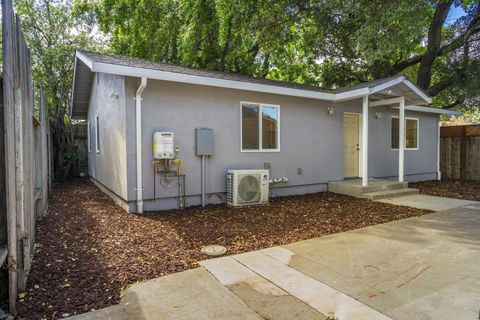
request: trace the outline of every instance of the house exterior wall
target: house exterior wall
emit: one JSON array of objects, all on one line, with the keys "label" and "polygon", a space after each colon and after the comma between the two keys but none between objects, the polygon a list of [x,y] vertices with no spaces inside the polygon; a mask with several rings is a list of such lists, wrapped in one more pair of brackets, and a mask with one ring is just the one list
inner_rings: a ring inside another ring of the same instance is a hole
[{"label": "house exterior wall", "polygon": [[[127,199],[127,188],[126,123],[125,94],[125,84],[124,77],[109,74],[97,73],[94,77],[90,99],[88,115],[87,118],[89,122],[89,138],[90,148],[88,153],[89,171],[89,175],[94,182],[116,200],[122,204],[122,199]],[[97,153],[95,120],[97,115],[99,116],[100,151]]]},{"label": "house exterior wall", "polygon": [[[437,157],[438,125],[439,115],[424,113],[405,111],[406,118],[418,118],[418,146],[418,150],[410,150],[406,149],[404,154],[405,176],[406,181],[415,181],[436,179],[437,171]],[[378,108],[370,108],[369,137],[369,176],[374,177],[398,177],[398,150],[392,150],[391,145],[391,121],[392,117],[398,117],[399,110],[386,107]],[[375,112],[381,112],[381,118],[377,120],[374,116]]]},{"label": "house exterior wall", "polygon": [[[343,112],[361,113],[361,100],[337,103],[285,96],[154,80],[149,80],[142,97],[142,130],[144,211],[177,208],[177,187],[174,181],[160,183],[158,174],[155,180],[156,195],[154,200],[153,146],[152,138],[155,131],[174,131],[176,145],[181,149],[176,155],[183,160],[186,177],[187,205],[200,205],[200,157],[195,155],[195,127],[208,127],[214,129],[215,145],[215,154],[207,160],[206,179],[207,203],[224,202],[226,189],[226,172],[230,169],[263,169],[266,162],[271,164],[270,174],[271,178],[287,176],[289,182],[276,184],[271,187],[271,195],[274,196],[324,191],[328,181],[343,179]],[[240,105],[242,101],[280,105],[280,152],[240,152]],[[136,210],[136,176],[135,103],[133,99],[140,79],[126,77],[125,82],[125,97],[126,113],[123,118],[119,115],[114,129],[122,133],[115,141],[126,141],[126,168],[119,164],[118,172],[125,172],[126,182],[120,178],[112,184],[124,198],[132,212]],[[390,149],[390,116],[399,114],[397,109],[371,108],[369,123],[369,177],[395,177],[398,172],[398,152]],[[436,174],[437,116],[407,112],[407,116],[420,118],[420,150],[405,152],[405,172],[407,180],[434,179]],[[327,115],[326,108],[335,105],[334,115]],[[380,119],[375,119],[375,112],[383,113]],[[113,105],[103,109],[115,109]],[[97,172],[105,170],[97,168]]]}]

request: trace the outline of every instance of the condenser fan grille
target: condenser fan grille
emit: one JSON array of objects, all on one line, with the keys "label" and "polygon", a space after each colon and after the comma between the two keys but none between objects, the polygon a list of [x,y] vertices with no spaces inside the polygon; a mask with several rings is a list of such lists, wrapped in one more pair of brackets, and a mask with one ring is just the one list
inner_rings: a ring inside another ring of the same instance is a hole
[{"label": "condenser fan grille", "polygon": [[261,188],[259,177],[254,175],[247,175],[241,176],[239,178],[238,190],[238,194],[239,200],[244,203],[257,202],[259,201]]}]

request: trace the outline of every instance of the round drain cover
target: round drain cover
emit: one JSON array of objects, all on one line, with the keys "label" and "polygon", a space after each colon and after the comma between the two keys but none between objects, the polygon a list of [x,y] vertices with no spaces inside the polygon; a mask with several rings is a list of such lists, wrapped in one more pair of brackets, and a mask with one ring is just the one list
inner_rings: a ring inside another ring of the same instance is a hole
[{"label": "round drain cover", "polygon": [[201,252],[207,255],[212,257],[216,257],[223,256],[226,252],[227,251],[225,247],[218,245],[210,245],[202,247]]}]

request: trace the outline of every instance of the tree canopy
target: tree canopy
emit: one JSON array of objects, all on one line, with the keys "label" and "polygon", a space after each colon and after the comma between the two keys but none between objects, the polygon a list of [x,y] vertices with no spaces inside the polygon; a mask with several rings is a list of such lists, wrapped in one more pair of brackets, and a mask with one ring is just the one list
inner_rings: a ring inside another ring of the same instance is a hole
[{"label": "tree canopy", "polygon": [[52,125],[54,153],[55,179],[61,181],[67,177],[75,156],[75,148],[72,141],[71,131],[67,128],[70,124],[68,113],[73,78],[74,60],[74,50],[80,48],[98,50],[101,46],[100,39],[96,39],[95,24],[89,15],[74,13],[73,2],[58,0],[14,0],[16,13],[20,16],[25,39],[31,51],[32,59],[32,73],[36,90],[42,89],[45,95]]},{"label": "tree canopy", "polygon": [[[329,87],[341,86],[398,74],[406,74],[423,89],[434,97],[434,105],[448,108],[462,106],[473,108],[479,107],[479,44],[480,22],[479,2],[470,0],[413,0],[393,1],[371,0],[184,0],[75,0],[77,11],[90,13],[98,21],[100,28],[110,36],[110,47],[115,53],[195,67],[218,70]],[[463,15],[453,21],[447,21],[448,13],[455,8],[462,8]]]}]

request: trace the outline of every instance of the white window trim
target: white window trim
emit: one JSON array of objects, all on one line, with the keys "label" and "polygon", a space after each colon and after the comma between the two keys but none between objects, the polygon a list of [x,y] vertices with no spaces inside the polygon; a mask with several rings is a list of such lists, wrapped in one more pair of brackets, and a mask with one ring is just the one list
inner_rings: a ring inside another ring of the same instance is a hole
[{"label": "white window trim", "polygon": [[[280,121],[281,115],[280,105],[273,104],[267,103],[262,103],[245,101],[241,101],[240,104],[240,152],[244,153],[261,152],[280,152],[280,141],[281,133],[280,135],[281,125]],[[259,149],[243,149],[243,134],[242,129],[243,131],[242,120],[243,120],[242,115],[242,108],[243,104],[253,104],[259,106],[259,130],[258,134],[259,142]],[[261,116],[263,107],[273,107],[277,108],[278,112],[277,138],[278,148],[274,149],[263,149],[262,128],[262,118]]]},{"label": "white window trim", "polygon": [[[417,147],[415,148],[409,148],[405,147],[405,150],[412,151],[417,151],[419,150],[420,142],[420,129],[419,131],[420,125],[419,118],[409,117],[405,117],[405,121],[408,120],[413,120],[417,122]],[[392,119],[399,119],[399,116],[392,116],[390,120],[390,133],[389,131],[390,141],[391,151],[397,151],[400,149],[396,148],[393,148],[392,145],[392,140],[391,136],[392,128]],[[406,124],[405,126],[405,136],[406,134]]]},{"label": "white window trim", "polygon": [[99,115],[97,114],[95,118],[95,143],[96,153],[100,153],[99,143]]},{"label": "white window trim", "polygon": [[87,121],[87,140],[88,148],[88,152],[91,153],[91,126],[90,121]]}]

